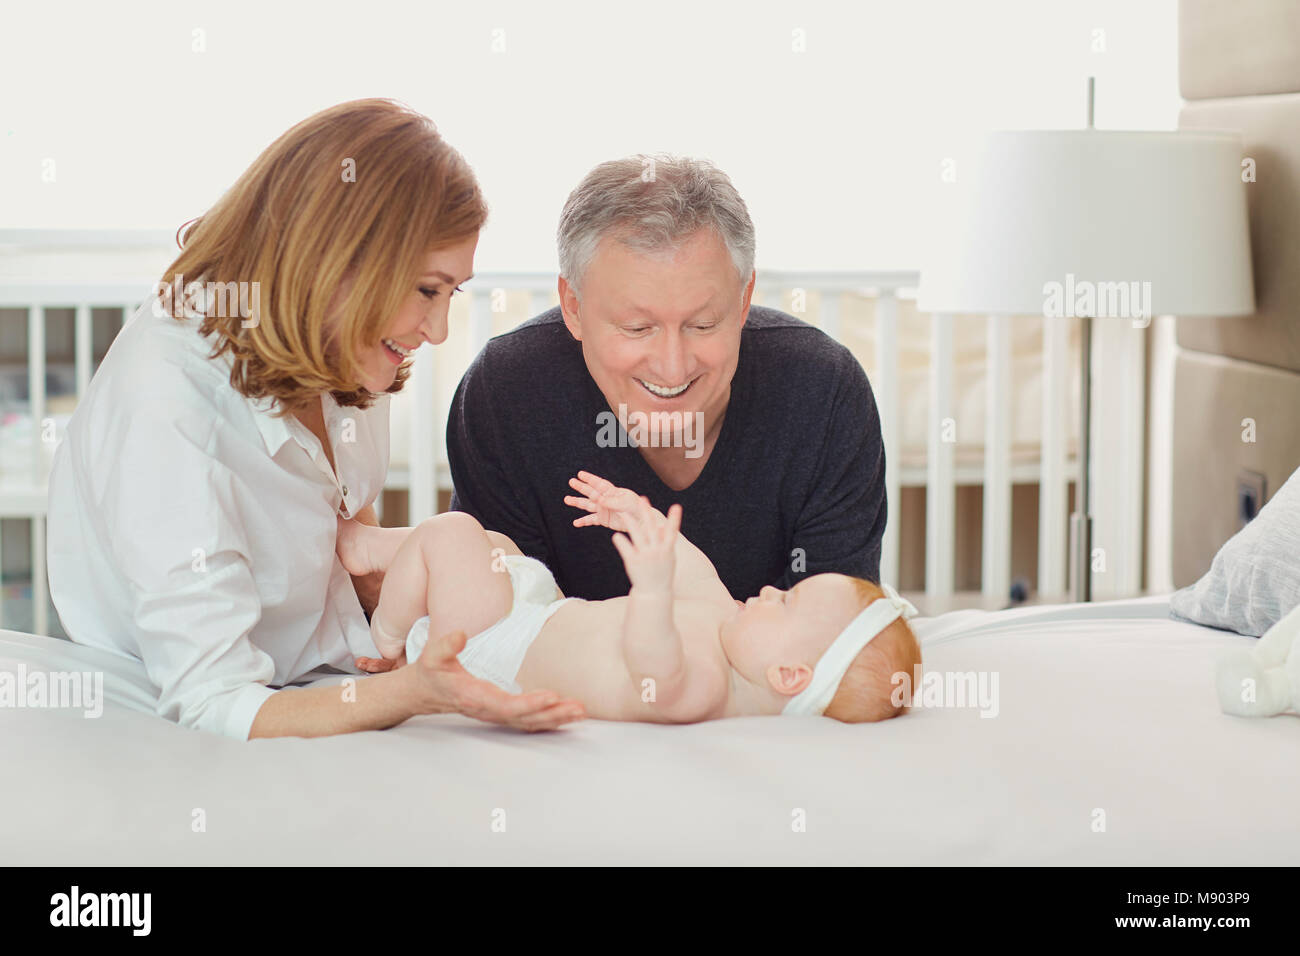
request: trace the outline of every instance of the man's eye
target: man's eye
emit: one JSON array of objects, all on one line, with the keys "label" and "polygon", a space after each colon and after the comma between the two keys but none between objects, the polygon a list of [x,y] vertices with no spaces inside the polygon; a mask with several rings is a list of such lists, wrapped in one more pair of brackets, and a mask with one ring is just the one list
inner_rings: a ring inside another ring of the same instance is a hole
[{"label": "man's eye", "polygon": [[647,327],[624,327],[624,331],[631,334],[639,334],[645,331],[647,331]]},{"label": "man's eye", "polygon": [[703,331],[709,331],[715,329],[719,323],[711,323],[713,324],[695,326],[697,329]]}]

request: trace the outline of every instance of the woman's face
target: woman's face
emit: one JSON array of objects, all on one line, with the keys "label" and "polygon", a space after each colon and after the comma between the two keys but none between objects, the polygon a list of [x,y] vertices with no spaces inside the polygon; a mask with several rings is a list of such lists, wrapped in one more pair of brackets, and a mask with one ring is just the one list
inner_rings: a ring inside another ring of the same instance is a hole
[{"label": "woman's face", "polygon": [[[399,310],[388,322],[381,343],[358,357],[364,387],[372,393],[382,393],[392,385],[398,368],[402,362],[425,342],[437,345],[446,340],[448,311],[451,297],[459,285],[472,277],[474,256],[478,239],[477,234],[459,243],[431,252],[425,257],[421,274],[415,279]],[[394,351],[393,344],[402,352]]]}]

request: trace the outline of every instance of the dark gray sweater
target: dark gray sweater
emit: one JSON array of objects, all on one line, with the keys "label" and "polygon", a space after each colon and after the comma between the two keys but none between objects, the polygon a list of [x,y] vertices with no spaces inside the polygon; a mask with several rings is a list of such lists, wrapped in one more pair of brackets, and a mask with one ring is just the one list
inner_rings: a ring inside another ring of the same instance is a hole
[{"label": "dark gray sweater", "polygon": [[600,599],[627,594],[630,585],[607,528],[571,526],[583,512],[564,504],[569,479],[582,468],[644,495],[664,513],[674,501],[683,507],[682,533],[709,557],[732,596],[743,600],[769,584],[785,589],[809,574],[832,571],[878,580],[881,540],[886,521],[885,464],[878,413],[868,379],[853,354],[819,330],[781,311],[753,306],[745,324],[728,408],[716,444],[698,480],[680,492],[665,486],[634,447],[597,447],[598,414],[610,408],[587,370],[581,351],[555,308],[488,342],[456,389],[448,421],[447,446],[454,487],[452,509],[472,514],[488,529],[508,534],[523,552],[548,564],[565,596]]}]

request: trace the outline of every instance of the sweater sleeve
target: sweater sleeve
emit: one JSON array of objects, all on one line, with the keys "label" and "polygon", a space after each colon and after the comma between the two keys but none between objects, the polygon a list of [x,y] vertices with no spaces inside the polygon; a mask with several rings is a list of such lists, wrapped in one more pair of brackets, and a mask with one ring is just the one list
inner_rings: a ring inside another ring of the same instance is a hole
[{"label": "sweater sleeve", "polygon": [[778,587],[787,588],[813,573],[838,572],[878,582],[882,538],[886,522],[885,461],[879,414],[867,376],[855,358],[846,350],[843,354],[844,367],[821,441],[815,484],[797,518],[791,545],[793,553]]},{"label": "sweater sleeve", "polygon": [[488,530],[503,533],[512,539],[524,554],[550,564],[543,519],[534,506],[534,497],[522,480],[525,468],[510,461],[508,440],[502,431],[507,421],[493,402],[494,391],[510,387],[508,382],[494,381],[488,354],[489,344],[470,366],[455,391],[448,416],[446,441],[453,486],[451,510],[471,514]]}]

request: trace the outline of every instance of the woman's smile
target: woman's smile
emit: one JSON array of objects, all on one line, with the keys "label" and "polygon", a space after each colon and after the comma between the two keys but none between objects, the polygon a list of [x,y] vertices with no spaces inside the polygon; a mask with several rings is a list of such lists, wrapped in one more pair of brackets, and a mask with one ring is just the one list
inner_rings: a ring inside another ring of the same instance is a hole
[{"label": "woman's smile", "polygon": [[389,361],[396,366],[400,365],[414,350],[401,351],[401,346],[390,339],[384,339],[382,342],[383,352]]}]

